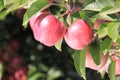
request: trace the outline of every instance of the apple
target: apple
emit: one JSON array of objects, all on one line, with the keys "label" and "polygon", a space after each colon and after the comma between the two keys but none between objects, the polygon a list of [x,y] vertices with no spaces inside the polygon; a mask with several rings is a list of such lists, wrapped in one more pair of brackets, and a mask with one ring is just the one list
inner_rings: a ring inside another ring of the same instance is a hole
[{"label": "apple", "polygon": [[[101,54],[101,60],[100,65],[96,65],[94,61],[93,60],[93,59],[89,50],[87,50],[86,55],[86,67],[94,70],[99,70],[104,67],[107,61],[108,57],[109,56]],[[97,53],[96,52],[96,54],[97,54]]]},{"label": "apple", "polygon": [[71,24],[67,31],[65,35],[65,40],[68,45],[73,49],[77,50],[81,50],[87,45],[92,42],[93,38],[93,33],[91,27],[86,23],[87,22],[82,19],[79,19],[77,20]]},{"label": "apple", "polygon": [[52,46],[56,44],[56,43],[62,39],[66,31],[66,26],[61,22],[53,15],[48,13],[44,13],[40,14],[40,12],[38,17],[38,14],[33,17],[33,19],[30,19],[30,25],[34,35],[35,39],[40,42],[47,46]]},{"label": "apple", "polygon": [[14,75],[16,80],[27,80],[28,68],[29,67],[24,66],[26,67],[23,67],[17,70]]},{"label": "apple", "polygon": [[10,75],[8,79],[9,80],[16,80],[14,77],[14,75]]}]

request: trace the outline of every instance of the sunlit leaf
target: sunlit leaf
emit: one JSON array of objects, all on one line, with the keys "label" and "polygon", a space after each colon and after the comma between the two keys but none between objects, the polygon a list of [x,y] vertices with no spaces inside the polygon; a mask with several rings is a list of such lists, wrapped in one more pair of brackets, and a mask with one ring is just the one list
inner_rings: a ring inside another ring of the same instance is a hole
[{"label": "sunlit leaf", "polygon": [[108,71],[108,73],[110,80],[116,80],[115,77],[115,71],[116,61],[112,61],[109,66]]},{"label": "sunlit leaf", "polygon": [[46,0],[38,0],[34,2],[31,6],[26,12],[23,19],[23,25],[26,26],[29,20],[34,14],[38,12],[42,9],[44,8],[42,7],[46,7],[44,6],[48,5],[48,1]]},{"label": "sunlit leaf", "polygon": [[117,39],[117,42],[120,47],[120,34]]},{"label": "sunlit leaf", "polygon": [[102,24],[99,26],[98,33],[98,37],[101,38],[105,37],[108,33],[107,32],[107,25],[106,24]]},{"label": "sunlit leaf", "polygon": [[118,29],[120,24],[117,22],[112,22],[108,24],[107,27],[108,37],[109,35],[110,39],[111,37],[114,42],[116,41],[119,34]]},{"label": "sunlit leaf", "polygon": [[4,68],[3,64],[0,62],[0,80],[2,79]]},{"label": "sunlit leaf", "polygon": [[35,73],[35,74],[28,78],[27,80],[37,80],[42,77],[45,77],[45,74],[41,73]]},{"label": "sunlit leaf", "polygon": [[104,15],[103,14],[105,15],[108,14],[112,14],[115,13],[120,12],[120,5],[117,5],[112,8],[101,12],[100,14]]},{"label": "sunlit leaf", "polygon": [[4,0],[4,5],[7,5],[15,3],[21,1],[19,0]]},{"label": "sunlit leaf", "polygon": [[51,68],[48,72],[48,76],[47,77],[48,79],[46,80],[54,80],[62,76],[62,72],[61,71],[54,68]]},{"label": "sunlit leaf", "polygon": [[61,47],[62,45],[62,41],[64,40],[60,40],[59,42],[55,44],[55,48],[60,51],[62,51]]},{"label": "sunlit leaf", "polygon": [[0,0],[0,12],[4,7],[3,0]]},{"label": "sunlit leaf", "polygon": [[82,10],[88,10],[97,11],[101,11],[102,9],[103,8],[109,6],[114,6],[114,0],[99,0],[97,1],[89,4]]}]

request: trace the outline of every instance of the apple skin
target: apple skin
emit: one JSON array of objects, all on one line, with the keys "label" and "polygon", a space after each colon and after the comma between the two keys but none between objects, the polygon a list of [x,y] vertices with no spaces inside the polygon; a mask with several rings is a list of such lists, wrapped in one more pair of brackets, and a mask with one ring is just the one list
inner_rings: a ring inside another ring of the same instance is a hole
[{"label": "apple skin", "polygon": [[68,29],[68,30],[65,35],[65,40],[68,45],[73,49],[77,50],[81,50],[87,45],[92,42],[93,38],[93,33],[91,28],[83,19],[79,19],[77,20],[71,24],[69,28]]},{"label": "apple skin", "polygon": [[104,67],[107,61],[108,57],[108,55],[103,55],[102,53],[101,58],[101,60],[100,65],[96,65],[93,60],[93,59],[89,50],[87,50],[86,55],[86,67],[94,70],[99,70]]},{"label": "apple skin", "polygon": [[33,31],[34,36],[36,40],[42,43],[47,46],[53,46],[59,41],[62,39],[66,31],[66,26],[61,22],[53,15],[48,13],[43,13],[41,14],[40,12],[39,16],[37,15],[34,17],[33,22],[31,18],[30,21],[31,28]]},{"label": "apple skin", "polygon": [[22,67],[15,72],[14,76],[16,80],[27,80],[28,69],[29,71],[28,67],[24,66],[26,67]]}]

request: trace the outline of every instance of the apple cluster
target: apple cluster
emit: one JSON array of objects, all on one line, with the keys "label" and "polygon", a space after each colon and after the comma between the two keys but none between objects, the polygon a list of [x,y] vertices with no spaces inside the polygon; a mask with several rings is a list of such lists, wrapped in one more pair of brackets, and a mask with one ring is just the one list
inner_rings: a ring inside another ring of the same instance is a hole
[{"label": "apple cluster", "polygon": [[[52,14],[48,12],[39,12],[33,16],[32,17],[29,21],[31,29],[32,29],[34,37],[36,40],[47,46],[53,46],[62,39],[65,38],[65,40],[69,47],[70,47],[75,50],[82,50],[85,46],[90,44],[94,38],[94,35],[90,25],[84,20],[82,19],[78,19],[75,21],[67,28],[65,24],[58,19]],[[89,68],[96,70],[100,70],[100,69],[104,68],[107,73],[108,71],[108,67],[110,63],[108,63],[108,54],[106,55],[101,54],[101,61],[100,65],[96,65],[93,60],[89,50],[87,50],[86,55],[86,67]],[[98,29],[100,24],[105,22],[109,22],[111,21],[107,21],[99,19],[97,20],[96,21],[94,25],[94,29]],[[115,60],[117,61],[116,64],[116,75],[120,74],[120,71],[118,67],[120,66],[120,60]]]},{"label": "apple cluster", "polygon": [[46,12],[40,12],[36,14],[30,19],[29,24],[30,22],[30,26],[33,32],[34,38],[38,41],[42,43],[47,46],[53,46],[58,42],[64,37],[66,42],[72,49],[79,50],[83,49],[84,47],[92,42],[94,35],[93,37],[93,33],[91,27],[87,24],[85,20],[81,19],[79,19],[73,22],[68,28],[69,29],[66,29],[66,25],[55,17],[55,16],[50,13]]}]

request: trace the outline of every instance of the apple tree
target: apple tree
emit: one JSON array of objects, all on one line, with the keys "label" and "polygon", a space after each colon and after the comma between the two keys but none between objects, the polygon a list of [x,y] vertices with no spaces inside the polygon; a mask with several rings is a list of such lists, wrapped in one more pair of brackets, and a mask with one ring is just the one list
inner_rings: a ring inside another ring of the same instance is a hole
[{"label": "apple tree", "polygon": [[[120,75],[120,34],[119,36],[120,30],[120,1],[118,0],[0,0],[0,20],[4,20],[8,14],[13,13],[14,15],[14,11],[17,11],[17,17],[22,19],[22,25],[25,29],[29,27],[31,29],[34,39],[45,46],[51,47],[55,47],[57,51],[62,52],[65,43],[66,44],[67,48],[68,46],[71,51],[70,55],[74,63],[74,66],[78,74],[85,80],[87,80],[86,77],[86,68],[89,68],[97,71],[102,75],[108,74],[110,80],[116,80],[118,75]],[[20,68],[22,69],[15,69],[20,73],[24,72],[24,76],[25,75],[28,69],[26,67]],[[14,65],[14,59],[12,60],[13,64],[7,64],[10,66]],[[18,79],[19,76],[16,71],[15,75]],[[23,61],[22,60],[17,58],[18,59],[18,63]],[[17,67],[13,66],[16,68],[19,68]],[[19,64],[16,65],[19,66]],[[25,80],[27,79],[22,79]]]}]

